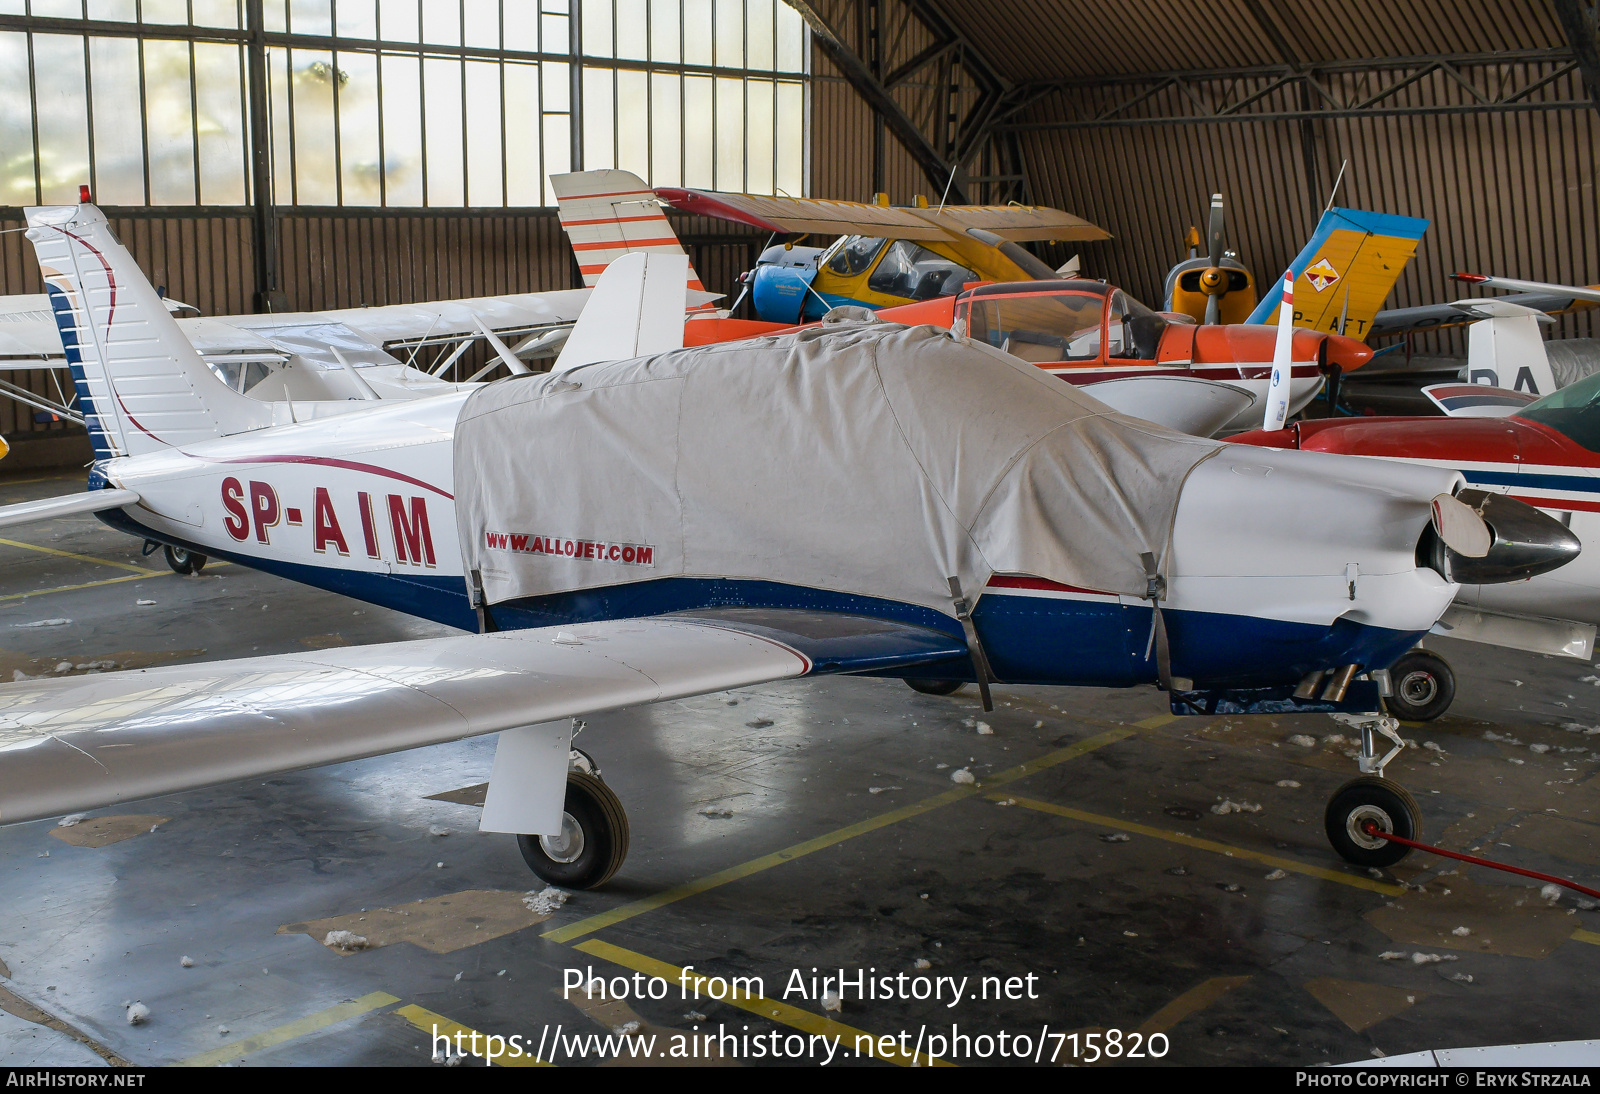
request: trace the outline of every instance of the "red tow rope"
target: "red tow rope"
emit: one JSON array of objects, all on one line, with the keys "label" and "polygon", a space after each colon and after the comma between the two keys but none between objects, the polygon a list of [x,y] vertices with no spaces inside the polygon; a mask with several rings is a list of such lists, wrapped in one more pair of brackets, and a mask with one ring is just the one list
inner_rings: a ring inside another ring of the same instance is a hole
[{"label": "red tow rope", "polygon": [[1557,877],[1461,853],[1451,851],[1415,841],[1381,830],[1374,821],[1367,820],[1361,827],[1368,836],[1379,838],[1432,854],[1519,875],[1565,887],[1595,898],[1600,898],[1600,891]]}]

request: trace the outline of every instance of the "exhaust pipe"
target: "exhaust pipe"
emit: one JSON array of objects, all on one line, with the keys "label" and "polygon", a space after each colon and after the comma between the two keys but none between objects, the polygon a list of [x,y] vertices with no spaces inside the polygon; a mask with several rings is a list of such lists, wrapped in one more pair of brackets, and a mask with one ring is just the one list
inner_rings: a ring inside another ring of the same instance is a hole
[{"label": "exhaust pipe", "polygon": [[1332,702],[1342,702],[1351,683],[1359,670],[1360,666],[1355,664],[1348,664],[1334,671],[1322,693],[1321,700]]}]

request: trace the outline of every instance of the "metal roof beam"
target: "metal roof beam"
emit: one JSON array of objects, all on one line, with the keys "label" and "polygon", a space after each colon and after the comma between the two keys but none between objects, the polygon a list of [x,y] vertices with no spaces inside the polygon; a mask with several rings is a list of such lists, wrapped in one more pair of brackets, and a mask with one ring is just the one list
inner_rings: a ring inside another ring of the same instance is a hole
[{"label": "metal roof beam", "polygon": [[1553,0],[1553,5],[1595,108],[1600,111],[1600,44],[1597,40],[1596,17],[1594,9],[1580,0]]},{"label": "metal roof beam", "polygon": [[868,63],[851,48],[826,21],[809,0],[784,0],[799,12],[811,28],[814,42],[914,159],[932,185],[943,191],[947,188],[952,201],[957,204],[967,204],[967,198],[957,165],[949,163],[912,119],[905,114],[883,83],[874,76]]}]

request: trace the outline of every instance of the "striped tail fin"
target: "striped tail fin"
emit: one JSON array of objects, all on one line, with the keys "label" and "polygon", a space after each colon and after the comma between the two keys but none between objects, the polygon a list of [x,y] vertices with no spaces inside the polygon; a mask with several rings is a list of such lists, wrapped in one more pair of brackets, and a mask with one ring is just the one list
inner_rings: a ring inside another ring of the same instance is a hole
[{"label": "striped tail fin", "polygon": [[[559,218],[577,257],[585,286],[593,287],[606,267],[621,255],[635,252],[687,255],[669,223],[653,190],[636,175],[625,170],[597,170],[554,175],[550,179],[557,198]],[[704,286],[691,263],[687,275],[687,289],[704,292]]]},{"label": "striped tail fin", "polygon": [[103,213],[93,205],[27,208],[28,238],[34,246],[97,460],[149,453],[271,425],[273,407],[232,390],[204,363],[133,259],[112,234]]}]

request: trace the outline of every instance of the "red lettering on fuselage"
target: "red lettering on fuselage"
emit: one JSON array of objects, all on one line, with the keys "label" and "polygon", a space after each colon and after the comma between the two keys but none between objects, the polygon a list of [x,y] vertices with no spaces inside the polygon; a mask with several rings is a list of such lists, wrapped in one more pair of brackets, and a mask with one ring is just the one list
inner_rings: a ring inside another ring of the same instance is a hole
[{"label": "red lettering on fuselage", "polygon": [[244,492],[242,484],[237,478],[230,476],[223,480],[221,491],[222,504],[227,514],[224,519],[225,528],[230,536],[237,541],[242,541],[247,537],[249,530],[249,516],[242,501]]},{"label": "red lettering on fuselage", "polygon": [[405,499],[397,495],[388,495],[387,500],[397,562],[433,567],[436,563],[427,513],[426,499],[422,497],[411,497],[409,520],[404,503]]},{"label": "red lettering on fuselage", "polygon": [[254,481],[249,484],[256,539],[263,544],[269,543],[268,529],[278,523],[281,515],[277,496],[270,484]]},{"label": "red lettering on fuselage", "polygon": [[365,492],[358,492],[358,499],[362,523],[365,549],[369,557],[375,559],[381,557],[377,541],[377,531],[373,513],[370,494]]},{"label": "red lettering on fuselage", "polygon": [[328,490],[323,487],[316,487],[314,495],[314,551],[324,552],[329,545],[334,545],[341,555],[349,555],[348,546],[341,530]]}]

